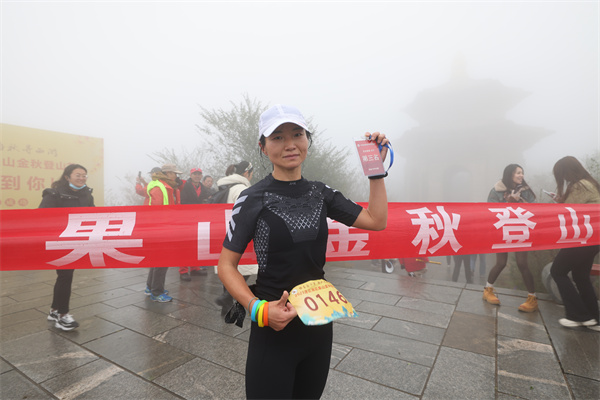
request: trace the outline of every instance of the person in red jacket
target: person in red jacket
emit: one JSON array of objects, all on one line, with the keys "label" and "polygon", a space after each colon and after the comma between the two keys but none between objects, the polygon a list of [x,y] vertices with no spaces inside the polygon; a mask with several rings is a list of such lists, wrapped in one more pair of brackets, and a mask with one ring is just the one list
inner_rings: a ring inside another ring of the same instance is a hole
[{"label": "person in red jacket", "polygon": [[[159,205],[167,205],[180,204],[180,198],[179,189],[180,181],[176,175],[181,173],[174,164],[166,164],[161,167],[161,171],[151,175],[153,180],[147,185],[148,198],[148,205],[152,206]],[[150,296],[153,301],[164,302],[170,302],[172,299],[165,290],[164,285],[166,274],[169,267],[156,267],[150,269],[147,280],[147,286],[145,290],[145,294]]]},{"label": "person in red jacket", "polygon": [[[203,173],[201,168],[192,168],[190,171],[190,177],[181,188],[181,204],[201,204],[205,203],[211,193],[208,188],[203,185],[202,181]],[[194,266],[189,267],[185,266],[186,267],[179,267],[180,279],[184,281],[191,281],[191,275],[207,275],[206,267]]]},{"label": "person in red jacket", "polygon": [[[148,184],[141,175],[141,172],[140,173],[136,178],[136,184],[135,188],[136,192],[139,196],[144,197],[144,205],[148,205],[149,197],[148,198],[147,186]],[[150,172],[150,177],[151,175],[162,171],[160,167],[154,167]]]}]

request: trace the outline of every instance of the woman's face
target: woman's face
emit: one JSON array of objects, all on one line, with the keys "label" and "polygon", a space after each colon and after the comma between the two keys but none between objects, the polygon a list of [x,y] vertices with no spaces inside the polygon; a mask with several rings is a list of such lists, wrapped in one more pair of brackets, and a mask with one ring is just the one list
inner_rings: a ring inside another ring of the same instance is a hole
[{"label": "woman's face", "polygon": [[274,167],[274,170],[280,169],[289,170],[300,168],[307,155],[309,144],[308,138],[304,129],[297,125],[292,123],[286,123],[279,126],[270,136],[265,139],[265,144],[262,150],[264,154],[268,156]]},{"label": "woman's face", "polygon": [[209,188],[211,188],[213,184],[213,180],[212,177],[207,177],[204,181],[204,185]]},{"label": "woman's face", "polygon": [[513,174],[512,180],[515,185],[520,185],[523,183],[524,177],[524,173],[522,168],[518,167],[517,167]]},{"label": "woman's face", "polygon": [[77,168],[72,171],[70,176],[67,177],[67,181],[75,186],[80,187],[84,186],[86,184],[87,178],[87,172],[81,168]]}]

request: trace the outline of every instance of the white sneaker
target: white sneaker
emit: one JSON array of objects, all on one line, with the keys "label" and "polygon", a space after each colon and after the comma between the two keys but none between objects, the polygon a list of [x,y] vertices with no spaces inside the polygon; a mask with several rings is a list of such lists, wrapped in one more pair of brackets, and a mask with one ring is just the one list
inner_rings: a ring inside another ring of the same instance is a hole
[{"label": "white sneaker", "polygon": [[592,330],[595,331],[600,332],[600,325],[598,324],[594,325],[590,325],[586,326],[587,328]]},{"label": "white sneaker", "polygon": [[65,314],[65,315],[61,317],[56,321],[55,326],[57,328],[65,331],[69,331],[74,329],[78,327],[79,325],[72,317],[70,314]]},{"label": "white sneaker", "polygon": [[599,323],[594,319],[593,319],[586,321],[581,321],[583,322],[570,320],[566,318],[562,318],[558,320],[559,324],[565,327],[578,327],[583,326],[588,327],[595,326]]}]

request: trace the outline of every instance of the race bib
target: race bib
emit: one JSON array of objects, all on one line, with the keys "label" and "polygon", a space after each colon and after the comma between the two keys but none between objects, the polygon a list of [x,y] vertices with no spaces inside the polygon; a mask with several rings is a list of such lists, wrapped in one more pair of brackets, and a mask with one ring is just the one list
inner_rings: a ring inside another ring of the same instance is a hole
[{"label": "race bib", "polygon": [[293,288],[288,299],[295,309],[302,322],[306,325],[322,325],[327,324],[339,318],[346,317],[358,317],[351,304],[330,282],[321,279],[306,282]]}]

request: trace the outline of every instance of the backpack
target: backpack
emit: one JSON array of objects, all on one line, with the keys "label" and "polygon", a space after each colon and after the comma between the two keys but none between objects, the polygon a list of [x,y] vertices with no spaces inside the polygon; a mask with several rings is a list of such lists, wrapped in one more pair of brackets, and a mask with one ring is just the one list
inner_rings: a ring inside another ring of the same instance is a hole
[{"label": "backpack", "polygon": [[208,197],[207,202],[209,204],[227,203],[228,196],[229,194],[230,188],[238,184],[239,183],[235,183],[231,184],[219,186],[219,190],[215,193]]}]

